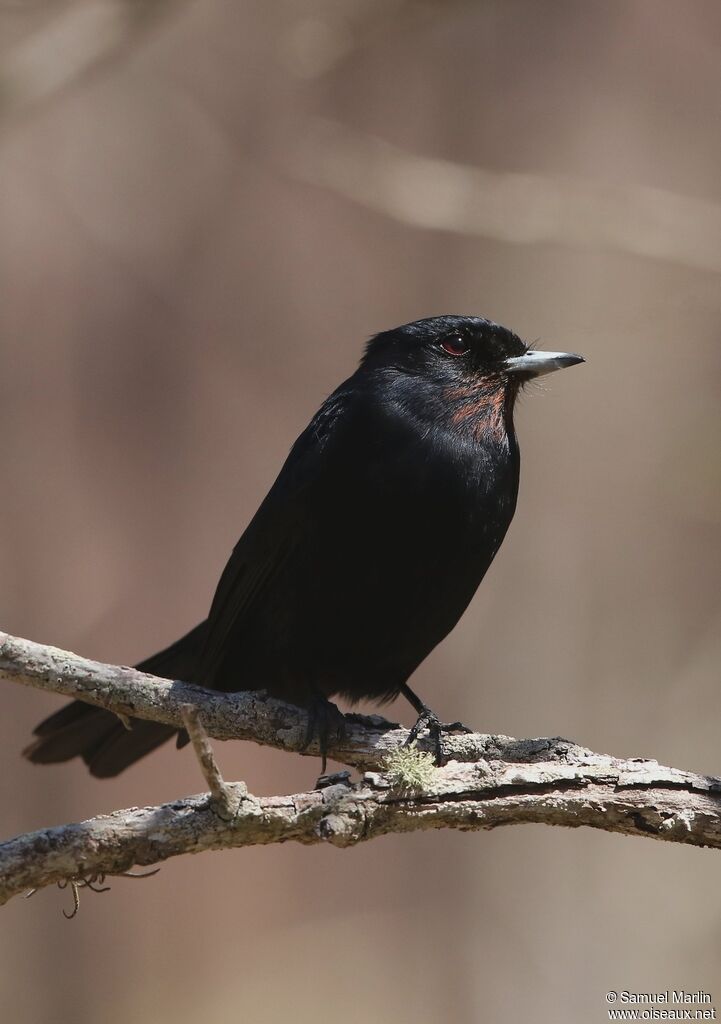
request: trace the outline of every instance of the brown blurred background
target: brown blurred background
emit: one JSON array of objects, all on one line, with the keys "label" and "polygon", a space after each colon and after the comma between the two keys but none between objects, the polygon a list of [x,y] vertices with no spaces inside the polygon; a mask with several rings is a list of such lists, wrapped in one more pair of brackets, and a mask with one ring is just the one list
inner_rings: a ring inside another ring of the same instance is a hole
[{"label": "brown blurred background", "polygon": [[[721,10],[716,2],[642,0],[419,2],[412,0],[5,1],[0,7],[0,480],[0,628],[101,659],[131,663],[169,642],[204,616],[225,559],[318,402],[353,368],[370,333],[411,319],[449,311],[488,315],[548,347],[582,351],[589,363],[527,396],[518,415],[523,464],[519,510],[502,551],[461,624],[415,676],[415,686],[442,715],[515,736],[563,735],[600,750],[721,774],[721,402]],[[41,1023],[339,1020],[605,1022],[607,989],[705,988],[721,1004],[721,863],[719,854],[602,834],[525,827],[484,834],[431,833],[383,839],[350,851],[282,846],[179,859],[147,883],[119,879],[105,896],[85,895],[75,921],[61,918],[70,896],[51,889],[2,909],[0,999],[3,1021]],[[134,804],[154,803],[203,789],[192,753],[163,749],[118,779],[100,783],[76,763],[44,771],[19,759],[32,726],[60,701],[4,684],[1,837]],[[224,772],[260,793],[291,792],[312,786],[317,764],[238,743],[218,746]],[[402,701],[389,715],[411,718]]]}]

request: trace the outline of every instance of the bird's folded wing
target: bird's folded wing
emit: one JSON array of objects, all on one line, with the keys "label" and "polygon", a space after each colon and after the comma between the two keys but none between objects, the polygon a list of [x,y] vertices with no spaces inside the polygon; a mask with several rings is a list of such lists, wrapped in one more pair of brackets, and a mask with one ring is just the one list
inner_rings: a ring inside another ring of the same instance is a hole
[{"label": "bird's folded wing", "polygon": [[200,662],[199,681],[213,687],[213,678],[229,645],[229,637],[234,631],[243,629],[243,619],[258,601],[266,600],[268,591],[286,562],[304,541],[304,534],[313,520],[313,509],[318,481],[323,478],[334,455],[335,443],[328,443],[334,433],[341,414],[348,415],[351,395],[341,388],[329,398],[308,427],[295,443],[276,481],[234,549],[219,582],[208,618],[208,626]]}]

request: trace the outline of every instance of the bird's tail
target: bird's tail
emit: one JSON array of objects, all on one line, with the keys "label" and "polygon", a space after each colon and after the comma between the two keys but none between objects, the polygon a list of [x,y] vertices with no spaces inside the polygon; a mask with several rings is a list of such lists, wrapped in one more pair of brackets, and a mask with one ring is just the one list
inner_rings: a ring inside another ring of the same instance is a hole
[{"label": "bird's tail", "polygon": [[[80,755],[88,766],[92,774],[98,777],[113,777],[179,732],[175,727],[140,719],[130,719],[131,728],[127,729],[115,714],[80,701],[73,701],[40,723],[34,730],[35,740],[22,753],[33,763],[47,764],[65,761]],[[206,624],[205,620],[169,647],[140,663],[138,669],[164,678],[188,680],[192,681],[205,636]],[[179,745],[186,734],[180,731]]]}]

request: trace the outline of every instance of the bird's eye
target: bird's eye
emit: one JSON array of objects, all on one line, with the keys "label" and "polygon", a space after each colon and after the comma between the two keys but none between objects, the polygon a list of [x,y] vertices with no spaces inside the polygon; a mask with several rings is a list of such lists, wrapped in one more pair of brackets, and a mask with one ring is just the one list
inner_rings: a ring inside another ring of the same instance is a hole
[{"label": "bird's eye", "polygon": [[455,334],[445,337],[441,342],[441,346],[446,353],[453,356],[461,356],[467,353],[470,347],[467,341],[460,335]]}]

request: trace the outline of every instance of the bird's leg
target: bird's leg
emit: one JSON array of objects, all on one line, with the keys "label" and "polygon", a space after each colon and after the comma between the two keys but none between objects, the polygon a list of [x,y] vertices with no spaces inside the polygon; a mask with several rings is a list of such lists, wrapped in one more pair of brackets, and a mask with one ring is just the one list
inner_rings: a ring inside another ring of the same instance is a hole
[{"label": "bird's leg", "polygon": [[341,741],[346,737],[346,728],[345,717],[335,704],[330,701],[322,693],[313,697],[308,707],[308,724],[304,741],[301,750],[305,750],[317,735],[322,759],[321,775],[325,775],[326,769],[329,739]]},{"label": "bird's leg", "polygon": [[427,728],[434,743],[436,764],[440,766],[444,764],[446,760],[443,744],[443,732],[451,732],[455,731],[468,732],[473,731],[460,722],[448,723],[442,723],[438,717],[407,685],[403,684],[400,690],[416,711],[418,715],[417,721],[411,729],[403,746],[408,746],[414,743],[423,727]]}]

